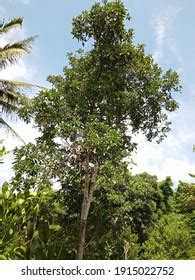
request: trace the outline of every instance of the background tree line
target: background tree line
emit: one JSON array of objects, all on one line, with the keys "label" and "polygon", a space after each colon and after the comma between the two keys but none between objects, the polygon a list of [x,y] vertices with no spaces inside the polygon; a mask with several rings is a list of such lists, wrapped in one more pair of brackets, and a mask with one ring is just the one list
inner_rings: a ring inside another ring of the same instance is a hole
[{"label": "background tree line", "polygon": [[[172,182],[169,176],[162,182],[157,182],[157,177],[144,173],[132,176],[126,168],[121,169],[113,176],[108,167],[105,173],[100,176],[95,190],[88,222],[84,259],[194,259],[194,231],[195,209],[188,200],[190,192],[194,189],[194,185],[181,182],[174,193],[172,189]],[[49,182],[45,181],[40,189],[35,192],[28,188],[16,193],[17,181],[9,183],[4,183],[1,196],[1,259],[74,259],[77,250],[80,213],[80,206],[82,199],[82,194],[75,189],[67,190],[54,190]],[[181,196],[187,198],[181,200]]]}]

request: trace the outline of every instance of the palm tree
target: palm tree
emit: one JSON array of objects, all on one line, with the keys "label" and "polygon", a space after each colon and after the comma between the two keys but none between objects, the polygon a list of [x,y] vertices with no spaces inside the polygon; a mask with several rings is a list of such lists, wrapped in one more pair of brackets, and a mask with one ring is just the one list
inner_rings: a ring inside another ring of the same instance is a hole
[{"label": "palm tree", "polygon": [[[23,100],[28,100],[21,92],[21,88],[26,88],[33,87],[34,85],[22,82],[7,80],[0,79],[0,126],[6,128],[19,138],[24,142],[18,134],[8,124],[3,118],[2,115],[3,113],[7,115],[17,114],[18,104]],[[30,51],[36,37],[30,37],[20,41],[4,45],[6,46],[0,46],[0,71],[10,64],[17,62],[17,59],[26,54],[30,53]],[[0,23],[0,36],[5,34],[10,31],[18,27],[22,27],[23,19],[22,17],[18,17],[13,19],[6,23]]]}]

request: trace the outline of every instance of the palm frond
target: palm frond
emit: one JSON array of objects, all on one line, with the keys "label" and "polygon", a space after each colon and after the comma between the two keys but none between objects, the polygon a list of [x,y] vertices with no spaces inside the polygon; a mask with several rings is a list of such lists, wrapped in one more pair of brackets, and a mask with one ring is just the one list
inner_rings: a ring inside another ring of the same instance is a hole
[{"label": "palm frond", "polygon": [[38,88],[43,90],[44,89],[45,90],[46,88],[41,87],[37,85],[30,84],[28,83],[15,81],[5,80],[0,80],[0,106],[3,112],[11,115],[11,112],[15,114],[20,103],[21,104],[26,104],[30,102],[30,98],[26,97],[22,92],[22,89],[31,88]]},{"label": "palm frond", "polygon": [[0,47],[0,69],[4,68],[5,67],[10,63],[13,63],[17,61],[17,59],[23,55],[30,53],[30,51],[35,40],[36,36],[32,37],[30,37],[21,41],[13,43],[14,44],[8,44],[3,47]]},{"label": "palm frond", "polygon": [[7,133],[11,133],[14,137],[18,138],[25,146],[26,143],[25,142],[17,132],[7,123],[4,119],[0,117],[0,128],[1,128],[5,129]]},{"label": "palm frond", "polygon": [[[6,80],[0,79],[0,127],[6,129],[7,132],[10,132],[19,139],[25,144],[24,140],[20,137],[17,133],[2,117],[2,113],[12,116],[12,114],[17,114],[18,106],[22,103],[30,102],[30,99],[24,96],[21,91],[22,88],[31,88],[35,87],[39,88],[44,89],[44,88],[34,85],[28,83]],[[37,36],[33,36],[18,42],[10,43],[0,48],[0,70],[1,70],[11,63],[12,64],[16,62],[18,58],[19,58],[23,55],[30,53],[33,44]],[[0,36],[8,32],[14,28],[21,27],[23,22],[23,17],[19,17],[13,19],[6,23],[0,23]]]},{"label": "palm frond", "polygon": [[2,112],[6,113],[11,115],[16,113],[19,103],[23,101],[24,104],[24,99],[27,100],[28,100],[28,98],[24,96],[24,95],[17,91],[16,87],[11,83],[0,83],[0,105]]},{"label": "palm frond", "polygon": [[11,80],[0,79],[0,89],[3,86],[13,86],[13,87],[18,89],[23,88],[37,88],[42,90],[46,90],[46,88],[41,86],[29,83],[19,81]]},{"label": "palm frond", "polygon": [[15,18],[6,23],[2,22],[4,23],[0,23],[0,34],[2,33],[6,33],[15,28],[23,26],[22,25],[23,21],[23,17],[17,17],[19,18]]},{"label": "palm frond", "polygon": [[18,110],[17,106],[10,102],[7,102],[3,100],[0,98],[0,102],[1,112],[6,114],[7,115],[15,115],[13,114],[17,113],[17,108]]},{"label": "palm frond", "polygon": [[[0,105],[1,111],[7,114],[11,114],[9,115],[15,114],[17,113],[18,105],[23,102],[23,104],[29,102],[26,100],[28,99],[23,96],[12,91],[5,91],[7,92],[0,91]],[[25,98],[25,102],[24,100]]]}]

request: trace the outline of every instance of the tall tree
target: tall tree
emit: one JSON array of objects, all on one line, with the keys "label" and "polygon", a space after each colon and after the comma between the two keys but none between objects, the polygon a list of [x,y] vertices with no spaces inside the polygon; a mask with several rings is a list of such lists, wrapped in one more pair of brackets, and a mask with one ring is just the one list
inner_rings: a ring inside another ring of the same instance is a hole
[{"label": "tall tree", "polygon": [[[13,132],[16,136],[20,138],[20,137],[8,124],[3,118],[2,113],[9,114],[9,115],[17,112],[17,108],[20,101],[25,99],[24,95],[22,94],[20,89],[25,87],[26,88],[32,87],[32,85],[27,83],[15,81],[7,80],[0,79],[0,126],[4,126]],[[23,55],[30,53],[31,48],[33,43],[34,43],[35,37],[30,37],[20,41],[16,42],[7,44],[3,46],[0,46],[0,71],[10,64],[17,62],[17,59]],[[6,34],[10,31],[14,29],[22,26],[23,21],[23,17],[19,17],[13,19],[6,23],[0,23],[0,37]]]},{"label": "tall tree", "polygon": [[[114,168],[123,164],[125,158],[135,149],[136,145],[132,140],[132,135],[140,132],[145,134],[148,141],[155,139],[160,143],[170,129],[167,113],[175,111],[179,106],[172,96],[173,92],[180,92],[179,78],[176,72],[169,70],[164,73],[160,67],[155,63],[151,55],[146,55],[143,45],[134,45],[133,40],[133,30],[125,28],[125,21],[131,19],[121,0],[93,5],[90,11],[85,11],[73,20],[72,35],[84,45],[88,43],[88,51],[79,50],[76,55],[69,54],[69,66],[64,67],[64,76],[52,76],[47,79],[52,83],[53,88],[38,95],[29,106],[21,108],[20,115],[29,122],[29,115],[33,116],[36,124],[42,134],[35,147],[28,147],[17,154],[16,167],[21,165],[20,159],[29,160],[34,166],[31,184],[38,187],[36,180],[37,172],[45,159],[45,165],[44,176],[57,179],[60,183],[64,191],[75,189],[75,193],[80,192],[83,198],[76,205],[80,205],[80,227],[78,231],[78,246],[76,254],[76,259],[82,259],[84,255],[88,219],[94,191],[97,186],[98,179],[105,166],[110,165]],[[25,173],[18,172],[16,176],[22,189],[30,179]],[[42,155],[37,162],[32,159],[32,154]]]}]

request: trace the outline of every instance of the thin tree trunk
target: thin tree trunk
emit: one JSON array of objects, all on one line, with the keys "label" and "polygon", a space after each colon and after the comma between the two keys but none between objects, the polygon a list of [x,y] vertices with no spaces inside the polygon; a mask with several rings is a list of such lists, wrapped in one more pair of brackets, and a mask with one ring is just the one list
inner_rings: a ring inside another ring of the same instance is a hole
[{"label": "thin tree trunk", "polygon": [[87,152],[87,155],[85,165],[85,180],[84,193],[82,206],[81,213],[80,228],[79,235],[79,239],[77,252],[76,257],[77,260],[82,260],[83,258],[85,246],[85,242],[86,232],[87,221],[89,213],[91,202],[93,195],[93,191],[94,183],[95,183],[98,171],[98,165],[97,163],[95,164],[93,172],[91,176],[90,177],[89,162],[89,152]]}]

